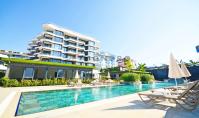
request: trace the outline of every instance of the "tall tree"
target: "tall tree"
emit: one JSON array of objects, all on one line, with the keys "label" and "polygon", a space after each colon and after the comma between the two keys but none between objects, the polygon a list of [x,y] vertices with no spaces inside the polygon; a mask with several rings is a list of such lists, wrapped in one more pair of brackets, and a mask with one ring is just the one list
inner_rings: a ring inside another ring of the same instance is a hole
[{"label": "tall tree", "polygon": [[124,59],[124,64],[126,69],[130,72],[132,69],[133,68],[134,68],[133,62],[132,61],[130,57],[128,56],[127,55]]}]

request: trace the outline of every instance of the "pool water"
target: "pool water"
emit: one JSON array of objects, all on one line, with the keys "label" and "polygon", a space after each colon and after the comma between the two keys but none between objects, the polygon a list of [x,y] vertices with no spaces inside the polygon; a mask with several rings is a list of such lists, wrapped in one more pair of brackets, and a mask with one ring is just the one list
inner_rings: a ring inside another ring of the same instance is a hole
[{"label": "pool water", "polygon": [[175,85],[174,84],[168,83],[156,83],[152,85],[148,84],[144,84],[140,86],[128,85],[119,85],[102,87],[84,88],[78,89],[74,89],[54,90],[45,91],[31,92],[26,92],[22,93],[19,101],[16,113],[16,116],[40,112],[50,110],[66,107],[81,104],[104,99],[120,96],[148,90],[155,88],[161,88],[171,86]]}]

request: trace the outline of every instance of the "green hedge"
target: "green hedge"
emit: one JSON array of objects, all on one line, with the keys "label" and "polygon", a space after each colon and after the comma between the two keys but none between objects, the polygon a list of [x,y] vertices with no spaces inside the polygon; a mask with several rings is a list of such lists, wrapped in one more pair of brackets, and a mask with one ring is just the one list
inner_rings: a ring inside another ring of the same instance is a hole
[{"label": "green hedge", "polygon": [[84,66],[72,64],[66,64],[60,63],[46,62],[41,61],[27,60],[23,59],[11,58],[0,58],[0,60],[1,60],[7,63],[9,62],[12,63],[16,63],[31,64],[41,65],[54,66],[59,66],[66,67],[81,68],[93,69],[96,67],[92,66]]},{"label": "green hedge", "polygon": [[35,80],[25,80],[19,81],[15,79],[11,79],[4,77],[5,78],[1,78],[0,81],[0,85],[6,87],[17,87],[32,86],[41,86],[56,85],[67,85],[69,81],[66,79],[51,79]]},{"label": "green hedge", "polygon": [[119,78],[125,82],[136,82],[140,81],[140,75],[135,73],[126,73],[122,74],[123,75]]},{"label": "green hedge", "polygon": [[121,74],[123,75],[119,78],[125,82],[137,82],[141,81],[143,83],[150,83],[155,81],[154,76],[150,74],[143,74],[129,73],[123,73],[125,74]]},{"label": "green hedge", "polygon": [[[19,87],[34,86],[41,86],[56,85],[68,85],[72,82],[73,83],[77,83],[78,80],[76,79],[60,79],[54,78],[56,79],[51,79],[35,80],[25,80],[19,81],[15,79],[11,79],[4,77],[5,78],[1,78],[0,81],[0,86],[9,87]],[[84,79],[83,78],[82,83],[89,84],[95,79]]]},{"label": "green hedge", "polygon": [[155,81],[154,76],[149,74],[143,74],[140,76],[142,83],[150,83]]},{"label": "green hedge", "polygon": [[0,71],[0,78],[4,77],[5,76],[5,72]]},{"label": "green hedge", "polygon": [[84,79],[83,78],[82,83],[89,84],[95,79]]}]

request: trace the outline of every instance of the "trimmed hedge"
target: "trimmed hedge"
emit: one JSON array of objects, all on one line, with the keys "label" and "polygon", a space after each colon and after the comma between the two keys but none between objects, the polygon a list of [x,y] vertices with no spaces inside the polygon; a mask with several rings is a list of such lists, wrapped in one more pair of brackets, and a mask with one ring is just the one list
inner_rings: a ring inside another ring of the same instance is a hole
[{"label": "trimmed hedge", "polygon": [[88,84],[92,84],[90,83],[95,79],[84,79],[83,78],[82,83]]},{"label": "trimmed hedge", "polygon": [[143,74],[140,76],[142,83],[150,83],[155,81],[154,76],[149,74]]},{"label": "trimmed hedge", "polygon": [[123,73],[125,74],[121,74],[123,75],[119,78],[125,82],[137,82],[141,81],[143,83],[151,83],[155,81],[154,76],[150,74],[143,74],[129,73]]},{"label": "trimmed hedge", "polygon": [[[57,85],[68,85],[72,82],[73,83],[77,83],[78,80],[76,79],[66,79],[62,78],[64,79],[59,78],[61,79],[54,78],[56,79],[51,79],[35,80],[23,80],[19,81],[15,79],[10,79],[6,77],[2,78],[0,80],[0,86],[9,87],[19,87],[34,86],[42,86]],[[82,83],[89,84],[94,80],[92,79],[84,79],[83,78]]]},{"label": "trimmed hedge", "polygon": [[41,86],[56,85],[66,85],[68,84],[68,80],[66,79],[51,79],[35,80],[25,80],[19,81],[15,79],[11,79],[4,77],[5,78],[1,78],[0,81],[0,85],[6,87],[17,87],[32,86]]},{"label": "trimmed hedge", "polygon": [[125,82],[136,82],[140,81],[140,75],[135,73],[126,73],[122,74],[122,75],[120,79],[124,81]]},{"label": "trimmed hedge", "polygon": [[41,65],[54,66],[59,66],[66,67],[81,68],[93,69],[96,67],[92,66],[84,66],[72,64],[67,64],[59,63],[47,62],[41,61],[27,60],[23,59],[11,58],[0,58],[0,60],[5,61],[3,62],[10,63],[8,62],[12,63],[16,63],[31,64]]}]

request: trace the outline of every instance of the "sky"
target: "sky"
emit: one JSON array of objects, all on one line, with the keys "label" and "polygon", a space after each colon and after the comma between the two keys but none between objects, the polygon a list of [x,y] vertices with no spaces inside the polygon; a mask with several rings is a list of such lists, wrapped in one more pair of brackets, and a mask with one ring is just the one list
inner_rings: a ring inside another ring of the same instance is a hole
[{"label": "sky", "polygon": [[28,43],[40,33],[42,32],[42,24],[47,23],[52,23],[95,38],[100,41],[101,50],[120,56],[130,56],[138,63],[145,63],[149,66],[165,64],[168,64],[170,52],[172,52],[177,59],[185,61],[192,60],[198,60],[199,54],[196,53],[195,45],[199,45],[199,0],[0,0],[0,49],[27,52]]}]

